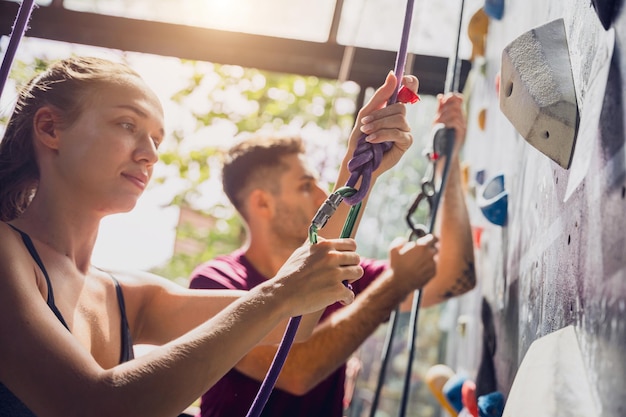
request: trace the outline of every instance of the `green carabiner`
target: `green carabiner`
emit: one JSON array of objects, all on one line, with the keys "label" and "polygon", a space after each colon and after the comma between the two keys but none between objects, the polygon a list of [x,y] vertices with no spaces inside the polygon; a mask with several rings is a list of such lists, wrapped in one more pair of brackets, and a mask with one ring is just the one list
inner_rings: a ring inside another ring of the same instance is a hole
[{"label": "green carabiner", "polygon": [[[354,195],[358,190],[348,186],[345,186],[338,189],[329,196],[319,209],[312,221],[309,230],[309,240],[311,244],[317,243],[318,231],[324,227],[328,220],[335,212],[344,198]],[[361,202],[360,202],[351,207],[343,227],[340,237],[345,238],[351,235],[361,207]]]}]

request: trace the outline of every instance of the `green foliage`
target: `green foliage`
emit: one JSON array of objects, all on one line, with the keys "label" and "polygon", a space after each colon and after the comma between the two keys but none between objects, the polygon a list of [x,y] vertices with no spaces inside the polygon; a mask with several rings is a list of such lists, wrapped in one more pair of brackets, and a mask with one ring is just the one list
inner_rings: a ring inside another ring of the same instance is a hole
[{"label": "green foliage", "polygon": [[[165,265],[150,269],[152,272],[165,277],[169,277],[184,286],[188,286],[188,279],[194,268],[200,264],[221,254],[229,253],[242,245],[245,235],[243,224],[238,216],[234,215],[227,218],[218,220],[215,227],[210,228],[209,230],[200,232],[192,226],[183,224],[178,227],[176,232],[177,239],[186,240],[193,240],[201,243],[203,250],[197,253],[176,253],[172,257]],[[208,216],[211,214],[204,213]]]},{"label": "green foliage", "polygon": [[[228,65],[209,64],[192,61],[182,61],[184,66],[192,70],[185,86],[171,96],[171,100],[191,113],[196,121],[194,132],[184,131],[182,127],[171,133],[174,145],[160,152],[160,162],[169,168],[167,176],[153,178],[156,184],[182,180],[186,185],[173,197],[171,204],[195,207],[202,198],[202,185],[214,175],[211,167],[219,167],[223,141],[213,145],[213,138],[201,137],[203,146],[192,146],[190,151],[182,151],[195,133],[219,124],[230,123],[235,134],[256,132],[260,130],[277,132],[286,127],[295,125],[301,127],[312,123],[323,129],[345,132],[344,140],[354,121],[356,89],[348,84],[340,85],[335,81],[295,75],[273,73]],[[207,250],[197,255],[176,254],[168,264],[156,270],[160,274],[173,278],[189,275],[196,265],[219,254],[230,251],[241,243],[242,226],[233,211],[230,218],[223,220],[233,227],[220,231],[211,231],[209,236],[195,236],[188,231],[178,230],[179,238],[194,239],[204,244]],[[211,217],[219,207],[201,207]],[[343,147],[345,142],[318,145],[322,147]],[[337,106],[338,101],[353,102],[352,106]]]},{"label": "green foliage", "polygon": [[[27,63],[20,60],[15,60],[12,64],[9,79],[14,82],[17,90],[23,87],[30,79],[47,68],[49,64],[49,61],[35,57],[32,63]],[[10,113],[5,114],[0,114],[0,125],[5,126],[8,124]],[[17,91],[14,91],[10,93],[12,97],[17,97]],[[1,95],[9,95],[7,91],[1,91]],[[10,84],[8,83],[4,85],[6,90]]]}]

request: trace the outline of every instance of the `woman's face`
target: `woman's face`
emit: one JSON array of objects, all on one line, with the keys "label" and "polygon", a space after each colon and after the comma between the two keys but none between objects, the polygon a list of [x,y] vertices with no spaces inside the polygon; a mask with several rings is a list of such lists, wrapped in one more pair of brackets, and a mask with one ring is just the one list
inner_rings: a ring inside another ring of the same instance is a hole
[{"label": "woman's face", "polygon": [[58,185],[62,187],[67,186],[72,196],[92,209],[104,215],[131,210],[146,187],[158,158],[157,149],[164,137],[162,106],[155,94],[139,78],[128,76],[124,83],[113,83],[96,89],[89,95],[78,119],[68,127],[59,129],[59,147],[54,162],[61,179]]}]

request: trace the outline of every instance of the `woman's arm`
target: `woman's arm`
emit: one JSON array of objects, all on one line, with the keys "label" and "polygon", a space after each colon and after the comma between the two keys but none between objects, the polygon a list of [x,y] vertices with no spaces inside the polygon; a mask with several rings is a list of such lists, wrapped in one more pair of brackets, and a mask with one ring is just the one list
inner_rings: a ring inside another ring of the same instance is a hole
[{"label": "woman's arm", "polygon": [[[175,416],[209,388],[275,327],[292,315],[308,314],[336,301],[351,303],[354,295],[342,285],[343,280],[355,281],[362,274],[354,241],[350,239],[331,240],[298,249],[277,276],[255,288],[227,305],[211,319],[190,331],[141,357],[109,369],[102,369],[79,337],[94,329],[73,329],[72,333],[67,331],[47,306],[37,284],[41,279],[38,269],[18,237],[6,232],[0,240],[0,332],[0,381],[40,417],[55,416]],[[159,327],[151,321],[155,317],[161,318],[162,298],[152,289],[145,292],[145,299],[131,293],[127,298],[127,307],[137,315],[137,324],[143,325],[139,334]],[[62,290],[54,293],[59,302]],[[141,292],[139,284],[132,292]]]},{"label": "woman's arm", "polygon": [[[147,293],[151,294],[150,311],[143,312],[127,310],[129,320],[134,330],[133,339],[136,343],[141,344],[161,345],[181,336],[213,317],[235,301],[245,295],[248,291],[238,290],[222,290],[198,289],[190,290],[152,273],[140,271],[111,271],[120,282],[129,305],[140,305],[134,298],[143,298]],[[304,341],[311,335],[324,309],[302,316],[296,336],[296,341]],[[278,344],[282,338],[289,319],[283,320],[262,339],[258,344]]]}]

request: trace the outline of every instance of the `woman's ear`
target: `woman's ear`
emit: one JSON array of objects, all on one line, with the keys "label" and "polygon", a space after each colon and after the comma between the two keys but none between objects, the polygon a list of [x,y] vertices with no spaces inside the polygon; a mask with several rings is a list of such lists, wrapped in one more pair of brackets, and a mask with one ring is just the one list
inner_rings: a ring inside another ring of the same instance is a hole
[{"label": "woman's ear", "polygon": [[45,106],[37,110],[33,119],[33,127],[34,135],[38,142],[42,143],[45,146],[52,149],[58,149],[59,141],[57,133],[59,126],[59,118],[56,112],[52,108]]}]

